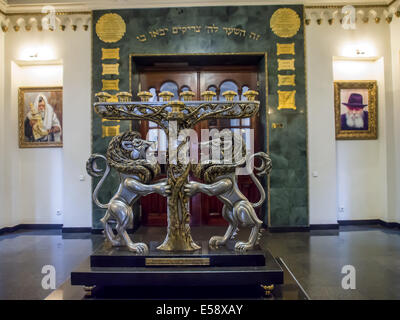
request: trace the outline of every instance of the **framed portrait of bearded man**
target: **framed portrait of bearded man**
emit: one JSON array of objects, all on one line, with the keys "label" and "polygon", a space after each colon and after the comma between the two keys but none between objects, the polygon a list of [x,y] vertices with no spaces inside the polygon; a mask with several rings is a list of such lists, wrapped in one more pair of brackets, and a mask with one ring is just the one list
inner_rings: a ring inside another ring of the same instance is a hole
[{"label": "framed portrait of bearded man", "polygon": [[21,87],[18,94],[19,106],[18,119],[19,117],[19,148],[36,148],[59,147],[63,147],[63,127],[62,123],[63,99],[63,94],[62,87]]},{"label": "framed portrait of bearded man", "polygon": [[377,139],[377,81],[334,81],[335,108],[335,116],[336,140],[366,140]]}]

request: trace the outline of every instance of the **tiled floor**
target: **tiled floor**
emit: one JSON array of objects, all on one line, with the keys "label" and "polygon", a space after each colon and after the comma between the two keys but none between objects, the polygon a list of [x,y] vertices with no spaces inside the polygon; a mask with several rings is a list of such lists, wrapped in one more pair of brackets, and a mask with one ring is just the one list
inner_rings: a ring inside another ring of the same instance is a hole
[{"label": "tiled floor", "polygon": [[[341,227],[339,231],[319,231],[291,233],[265,233],[260,246],[269,248],[273,255],[281,257],[312,299],[400,299],[400,230],[371,226],[367,227]],[[0,236],[0,299],[43,299],[52,291],[42,289],[41,282],[44,275],[41,271],[44,265],[53,265],[56,270],[57,287],[68,278],[71,271],[91,254],[92,250],[102,242],[102,235],[78,234],[63,234],[59,231],[22,231]],[[165,233],[165,228],[141,228],[133,237],[135,241],[162,241]],[[341,285],[342,279],[345,275],[340,272],[345,265],[353,265],[356,271],[356,289],[344,290]],[[202,241],[215,234],[223,234],[225,228],[217,227],[193,228],[192,234],[195,240]],[[238,238],[244,238],[249,234],[244,230]]]}]

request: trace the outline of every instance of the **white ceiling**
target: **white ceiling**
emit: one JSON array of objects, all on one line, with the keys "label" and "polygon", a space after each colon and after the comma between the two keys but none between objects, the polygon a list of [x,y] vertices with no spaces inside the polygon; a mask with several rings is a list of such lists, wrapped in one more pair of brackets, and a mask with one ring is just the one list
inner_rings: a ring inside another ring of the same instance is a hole
[{"label": "white ceiling", "polygon": [[[57,4],[79,4],[91,7],[103,6],[108,5],[109,7],[120,6],[144,7],[165,6],[170,6],[170,4],[177,4],[182,3],[182,5],[201,5],[203,6],[206,1],[196,0],[174,0],[170,1],[166,0],[109,0],[88,0],[84,1],[80,0],[43,0],[39,1],[33,0],[2,0],[11,5],[26,5]],[[218,4],[222,5],[247,4],[294,4],[317,5],[326,5],[369,4],[387,4],[391,2],[391,0],[356,0],[352,1],[346,0],[272,0],[245,1],[224,0],[209,1],[215,5]]]},{"label": "white ceiling", "polygon": [[228,5],[263,5],[276,4],[280,5],[301,4],[308,6],[314,6],[327,5],[331,6],[359,5],[381,5],[394,4],[399,5],[400,0],[393,1],[391,0],[85,0],[43,0],[39,1],[35,0],[0,0],[0,12],[13,13],[40,12],[45,5],[54,5],[55,10],[67,12],[74,11],[85,12],[93,10],[106,9],[141,8],[184,7],[226,6]]}]

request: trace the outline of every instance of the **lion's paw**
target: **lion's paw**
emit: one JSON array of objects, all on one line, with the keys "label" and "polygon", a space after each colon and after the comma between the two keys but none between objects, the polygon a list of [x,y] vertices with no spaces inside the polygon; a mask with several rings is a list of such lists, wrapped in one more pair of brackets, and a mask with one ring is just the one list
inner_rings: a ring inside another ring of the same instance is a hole
[{"label": "lion's paw", "polygon": [[210,246],[215,247],[225,245],[225,241],[224,241],[223,237],[219,236],[214,236],[210,238],[209,243]]},{"label": "lion's paw", "polygon": [[128,249],[133,252],[140,253],[146,253],[148,252],[148,248],[146,244],[144,243],[135,243],[133,244],[128,246]]},{"label": "lion's paw", "polygon": [[242,251],[246,251],[252,248],[252,246],[250,244],[243,242],[240,241],[235,244],[235,250]]}]

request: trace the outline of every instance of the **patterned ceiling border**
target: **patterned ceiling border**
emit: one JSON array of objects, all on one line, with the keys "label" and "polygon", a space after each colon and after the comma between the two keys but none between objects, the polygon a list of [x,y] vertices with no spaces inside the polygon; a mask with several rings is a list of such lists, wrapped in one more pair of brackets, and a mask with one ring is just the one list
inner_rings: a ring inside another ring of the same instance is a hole
[{"label": "patterned ceiling border", "polygon": [[[46,13],[38,12],[7,12],[7,6],[0,5],[0,26],[2,31],[6,32],[10,30],[17,32],[21,30],[29,31],[36,29],[39,31],[47,30],[52,31],[58,30],[65,31],[68,27],[74,31],[81,29],[87,32],[91,23],[92,11],[72,10],[68,10],[64,7],[59,9],[56,6],[55,19],[55,24],[51,27],[46,29],[45,26],[49,20]],[[352,6],[355,8],[356,16],[355,23],[366,23],[373,22],[378,24],[382,21],[386,21],[386,23],[391,23],[394,17],[400,18],[400,0],[393,0],[386,4],[381,3],[364,5],[357,4]],[[309,26],[312,22],[320,25],[324,24],[333,25],[336,23],[343,23],[345,15],[342,11],[343,6],[337,5],[310,5],[305,7],[305,24]],[[2,0],[0,0],[0,4],[4,4]],[[74,9],[78,9],[78,7],[70,7]]]},{"label": "patterned ceiling border", "polygon": [[[388,8],[392,6],[397,0],[393,0],[386,4],[382,3],[370,4],[365,5],[359,4],[352,5],[356,8]],[[305,5],[305,9],[338,9],[343,7],[343,5]]]},{"label": "patterned ceiling border", "polygon": [[[394,17],[400,18],[400,0],[393,0],[387,4],[365,5],[353,5],[355,12],[355,23],[366,23],[373,22],[378,24],[382,21],[386,21],[386,23],[390,24]],[[346,21],[345,16],[348,14],[341,12],[344,6],[334,5],[316,5],[314,6],[305,6],[305,24],[309,25],[313,22],[319,25],[326,23],[333,26],[335,22],[342,24]]]},{"label": "patterned ceiling border", "polygon": [[52,31],[59,30],[64,31],[69,28],[74,31],[81,29],[88,32],[91,23],[92,11],[70,11],[72,12],[61,11],[55,12],[54,20],[54,24],[50,25],[51,20],[47,13],[36,12],[26,13],[28,12],[20,13],[5,13],[0,10],[0,23],[1,29],[4,33],[10,30],[17,32],[24,30],[28,32],[34,29],[41,31],[45,30]]}]

